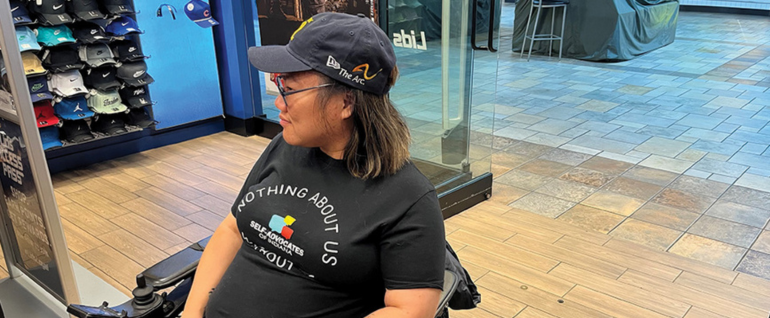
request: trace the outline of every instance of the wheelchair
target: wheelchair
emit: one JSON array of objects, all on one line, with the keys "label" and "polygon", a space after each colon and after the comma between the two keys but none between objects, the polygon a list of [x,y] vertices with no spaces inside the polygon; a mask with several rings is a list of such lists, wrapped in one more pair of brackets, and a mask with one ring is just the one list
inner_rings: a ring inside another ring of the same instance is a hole
[{"label": "wheelchair", "polygon": [[[180,316],[183,310],[192,285],[194,275],[201,256],[210,239],[208,237],[155,264],[136,276],[137,287],[132,290],[133,298],[120,305],[110,307],[106,301],[97,307],[76,304],[72,304],[67,307],[67,312],[78,318],[176,318]],[[458,278],[452,271],[444,271],[444,285],[435,317],[443,317],[450,298],[458,286]],[[158,292],[168,288],[172,288],[170,292]]]}]

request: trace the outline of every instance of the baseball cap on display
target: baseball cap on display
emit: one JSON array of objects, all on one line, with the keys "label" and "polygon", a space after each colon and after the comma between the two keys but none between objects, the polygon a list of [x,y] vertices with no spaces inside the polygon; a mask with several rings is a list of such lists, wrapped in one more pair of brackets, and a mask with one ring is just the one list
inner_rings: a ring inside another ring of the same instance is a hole
[{"label": "baseball cap on display", "polygon": [[75,43],[76,41],[73,36],[72,32],[67,26],[63,25],[57,25],[59,26],[45,27],[40,27],[36,29],[37,41],[41,43],[46,46],[55,46],[64,43]]},{"label": "baseball cap on display", "polygon": [[47,70],[43,66],[41,61],[34,52],[22,52],[21,55],[24,69],[27,76],[31,76],[43,74],[47,74]]},{"label": "baseball cap on display", "polygon": [[110,38],[105,34],[103,29],[98,25],[93,23],[87,22],[80,22],[72,25],[73,34],[77,41],[88,44],[94,43],[102,41],[108,41]]},{"label": "baseball cap on display", "polygon": [[126,123],[130,125],[137,126],[142,128],[146,128],[156,123],[150,116],[147,111],[146,106],[141,108],[137,108],[129,110],[131,111],[126,115]]},{"label": "baseball cap on display", "polygon": [[49,86],[52,92],[63,97],[70,97],[88,93],[88,89],[85,87],[81,73],[77,70],[70,70],[65,72],[53,74],[49,81]]},{"label": "baseball cap on display", "polygon": [[71,46],[63,45],[65,46],[52,47],[48,47],[44,49],[42,57],[43,66],[47,69],[54,73],[58,73],[76,69],[81,69],[85,66],[80,60],[76,49]]},{"label": "baseball cap on display", "polygon": [[66,11],[65,5],[68,0],[36,0],[34,1],[29,1],[28,9],[32,12],[36,13],[41,23],[45,25],[59,25],[73,22],[72,18]]},{"label": "baseball cap on display", "polygon": [[47,78],[44,76],[37,76],[35,77],[29,77],[27,78],[31,99],[33,103],[43,100],[49,100],[53,98],[53,96],[50,92],[48,86]]},{"label": "baseball cap on display", "polygon": [[141,62],[124,63],[118,68],[117,77],[125,83],[130,86],[135,86],[133,87],[141,86],[153,83],[154,79],[147,73],[147,64],[143,61],[139,61]]},{"label": "baseball cap on display", "polygon": [[33,104],[37,125],[39,128],[51,126],[55,125],[59,123],[59,118],[55,114],[54,110],[51,104],[50,100],[45,100]]},{"label": "baseball cap on display", "polygon": [[90,20],[100,18],[104,18],[106,15],[99,10],[99,5],[96,0],[70,0],[70,11],[74,13],[75,16],[83,20]]},{"label": "baseball cap on display", "polygon": [[131,108],[137,108],[152,105],[152,102],[149,96],[148,88],[147,86],[133,87],[127,86],[119,90],[120,95],[122,100],[125,104]]},{"label": "baseball cap on display", "polygon": [[64,98],[60,101],[55,104],[54,107],[55,112],[63,119],[68,120],[77,120],[82,119],[89,118],[94,116],[94,112],[89,109],[87,101],[84,96],[78,96],[70,98]]},{"label": "baseball cap on display", "polygon": [[132,6],[131,0],[103,0],[101,1],[105,8],[110,14],[117,15],[125,13],[134,13],[134,10]]},{"label": "baseball cap on display", "polygon": [[211,11],[209,4],[200,0],[191,0],[185,5],[184,10],[189,19],[193,21],[197,24],[202,27],[209,27],[219,25],[217,21],[212,18]]},{"label": "baseball cap on display", "polygon": [[248,54],[251,64],[261,71],[269,73],[283,73],[315,70],[343,84],[368,92],[380,95],[386,94],[390,88],[388,79],[396,63],[396,57],[388,36],[373,22],[361,13],[357,16],[341,13],[319,13],[303,23],[292,36],[290,42],[284,46],[265,46],[249,48]]},{"label": "baseball cap on display", "polygon": [[114,88],[118,88],[122,85],[116,78],[116,68],[109,66],[103,66],[105,67],[93,68],[87,70],[85,76],[84,75],[85,82],[88,87],[92,87],[98,90],[108,90]]},{"label": "baseball cap on display", "polygon": [[119,41],[112,44],[113,50],[114,48],[114,53],[117,57],[119,61],[124,62],[130,62],[143,61],[146,57],[143,53],[141,49],[134,40],[125,40],[123,41]]},{"label": "baseball cap on display", "polygon": [[127,106],[123,104],[119,94],[117,90],[113,90],[101,91],[97,90],[89,97],[87,103],[89,108],[91,108],[95,113],[102,114],[113,114],[122,113],[127,110]]},{"label": "baseball cap on display", "polygon": [[107,64],[116,64],[113,53],[109,46],[105,43],[93,43],[95,44],[81,45],[79,48],[79,55],[81,60],[87,64],[92,67],[98,67]]},{"label": "baseball cap on display", "polygon": [[50,127],[39,128],[39,132],[41,137],[42,145],[45,151],[46,150],[54,147],[58,147],[62,146],[59,135],[59,128],[52,126]]},{"label": "baseball cap on display", "polygon": [[100,132],[109,135],[113,135],[127,132],[124,121],[121,114],[115,114],[113,115],[100,115],[92,122],[91,127],[93,131]]},{"label": "baseball cap on display", "polygon": [[126,16],[120,16],[109,23],[105,28],[105,30],[107,33],[119,36],[127,35],[133,33],[142,33],[138,26],[137,22],[131,18]]},{"label": "baseball cap on display", "polygon": [[20,52],[33,51],[38,51],[42,48],[37,42],[36,34],[30,28],[26,26],[17,26],[15,29],[16,36],[19,47]]},{"label": "baseball cap on display", "polygon": [[31,18],[27,9],[21,1],[17,0],[10,0],[10,6],[13,19],[15,25],[20,25],[31,24],[34,22]]},{"label": "baseball cap on display", "polygon": [[85,120],[72,120],[64,122],[61,128],[61,138],[69,142],[73,143],[77,143],[86,141],[91,140],[95,138],[91,132],[90,128]]}]

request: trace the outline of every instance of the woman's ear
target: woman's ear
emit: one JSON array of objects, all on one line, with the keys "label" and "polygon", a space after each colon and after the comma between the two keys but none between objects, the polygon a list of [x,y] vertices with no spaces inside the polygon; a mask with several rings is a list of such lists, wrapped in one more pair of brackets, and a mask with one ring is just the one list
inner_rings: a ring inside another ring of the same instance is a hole
[{"label": "woman's ear", "polygon": [[344,96],[343,101],[343,105],[341,115],[342,119],[346,119],[351,118],[355,109],[354,110],[355,104],[355,98],[352,92],[347,92]]}]

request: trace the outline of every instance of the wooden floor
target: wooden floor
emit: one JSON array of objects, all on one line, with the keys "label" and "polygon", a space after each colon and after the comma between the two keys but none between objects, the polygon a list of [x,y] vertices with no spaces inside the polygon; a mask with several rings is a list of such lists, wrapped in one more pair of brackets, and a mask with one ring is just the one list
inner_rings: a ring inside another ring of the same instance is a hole
[{"label": "wooden floor", "polygon": [[[488,201],[446,221],[447,237],[481,290],[483,300],[478,309],[453,312],[451,317],[645,317],[705,317],[766,318],[770,309],[770,282],[765,280],[667,253],[656,251],[596,232],[589,232],[559,221]],[[138,272],[211,233],[226,214],[252,165],[269,141],[258,137],[245,138],[227,133],[221,133],[52,176],[69,249],[74,260],[128,295]]]}]

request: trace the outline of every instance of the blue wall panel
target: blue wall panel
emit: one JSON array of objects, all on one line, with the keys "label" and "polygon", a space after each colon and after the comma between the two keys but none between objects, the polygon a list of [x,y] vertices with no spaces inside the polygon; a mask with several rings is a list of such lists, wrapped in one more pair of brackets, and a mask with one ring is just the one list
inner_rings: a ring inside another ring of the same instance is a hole
[{"label": "blue wall panel", "polygon": [[[157,103],[153,108],[155,119],[159,121],[158,129],[170,127],[222,115],[223,109],[216,56],[211,28],[202,28],[187,18],[183,10],[187,1],[179,0],[134,0],[138,25],[145,33],[139,36],[144,54],[152,57],[146,60],[148,72],[156,81],[150,85],[151,98]],[[163,17],[156,17],[157,7],[165,2],[178,8],[175,21],[164,7]]]}]

